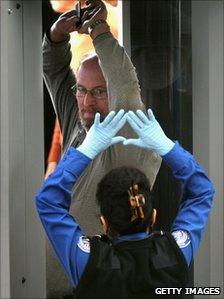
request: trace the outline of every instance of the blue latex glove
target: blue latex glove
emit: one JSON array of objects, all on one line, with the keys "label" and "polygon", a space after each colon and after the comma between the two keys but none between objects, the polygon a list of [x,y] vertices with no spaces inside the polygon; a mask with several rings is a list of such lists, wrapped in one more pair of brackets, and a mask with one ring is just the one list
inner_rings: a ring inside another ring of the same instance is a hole
[{"label": "blue latex glove", "polygon": [[87,134],[83,142],[77,149],[79,151],[91,159],[95,158],[98,154],[109,147],[109,146],[119,142],[124,142],[125,138],[121,136],[114,137],[118,131],[122,128],[126,121],[126,114],[124,114],[124,110],[122,108],[116,115],[116,111],[111,111],[104,120],[100,124],[100,114],[96,113],[95,117],[94,122]]},{"label": "blue latex glove", "polygon": [[155,118],[151,109],[148,109],[148,117],[140,110],[136,110],[136,114],[132,111],[127,112],[127,120],[130,125],[140,138],[138,139],[128,139],[124,141],[124,146],[129,144],[148,149],[153,151],[162,156],[168,153],[174,146],[174,142],[167,137],[163,131],[160,125]]}]

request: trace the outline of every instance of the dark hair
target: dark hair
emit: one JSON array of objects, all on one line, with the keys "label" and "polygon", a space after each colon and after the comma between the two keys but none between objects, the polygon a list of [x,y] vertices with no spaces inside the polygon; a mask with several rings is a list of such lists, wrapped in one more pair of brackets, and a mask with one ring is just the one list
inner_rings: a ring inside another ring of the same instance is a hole
[{"label": "dark hair", "polygon": [[[144,173],[136,168],[123,166],[112,170],[104,176],[98,184],[96,195],[96,200],[100,207],[101,214],[108,220],[110,228],[120,234],[126,234],[138,232],[145,231],[149,223],[151,217],[152,211],[152,202],[150,194],[150,185],[148,180]],[[144,214],[145,215],[144,219],[139,218],[131,222],[131,217],[132,215],[128,192],[129,188],[134,184],[138,184],[139,193],[143,194],[145,200],[145,204],[143,208]]]}]

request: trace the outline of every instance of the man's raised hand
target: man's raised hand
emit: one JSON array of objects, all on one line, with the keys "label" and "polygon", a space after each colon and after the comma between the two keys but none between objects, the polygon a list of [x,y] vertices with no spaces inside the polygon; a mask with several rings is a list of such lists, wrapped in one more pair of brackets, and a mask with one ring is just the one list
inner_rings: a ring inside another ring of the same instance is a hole
[{"label": "man's raised hand", "polygon": [[53,42],[61,42],[67,39],[68,38],[70,33],[78,30],[77,23],[79,20],[79,19],[76,14],[76,10],[72,10],[61,15],[58,19],[52,26],[50,30],[50,37]]},{"label": "man's raised hand", "polygon": [[100,20],[106,21],[107,17],[107,12],[105,4],[100,0],[89,0],[85,2],[87,5],[81,19],[81,26],[78,30],[79,33],[84,34],[82,33],[88,34],[88,29],[95,21]]}]

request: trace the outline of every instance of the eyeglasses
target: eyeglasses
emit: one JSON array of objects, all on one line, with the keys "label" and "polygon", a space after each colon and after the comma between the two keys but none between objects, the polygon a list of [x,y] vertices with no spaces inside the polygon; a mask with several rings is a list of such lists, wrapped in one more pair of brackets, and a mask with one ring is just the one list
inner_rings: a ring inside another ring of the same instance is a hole
[{"label": "eyeglasses", "polygon": [[102,99],[106,97],[107,97],[107,89],[102,87],[96,87],[92,89],[87,89],[84,87],[80,85],[74,85],[71,89],[74,95],[81,97],[83,97],[88,93],[86,92],[90,92],[90,93],[94,98],[98,99]]}]

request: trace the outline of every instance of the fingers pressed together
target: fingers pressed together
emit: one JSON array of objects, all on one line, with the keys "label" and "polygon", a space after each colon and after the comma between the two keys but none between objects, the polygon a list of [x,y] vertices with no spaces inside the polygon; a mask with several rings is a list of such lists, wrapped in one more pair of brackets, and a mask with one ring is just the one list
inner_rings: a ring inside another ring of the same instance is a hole
[{"label": "fingers pressed together", "polygon": [[[94,125],[97,126],[101,133],[101,138],[103,135],[111,138],[110,143],[106,143],[109,146],[116,143],[121,142],[125,145],[132,145],[151,150],[155,152],[160,155],[164,155],[170,151],[174,145],[174,142],[167,137],[164,132],[160,125],[155,118],[153,113],[151,109],[148,109],[147,114],[140,110],[135,111],[137,112],[130,111],[126,112],[122,109],[116,113],[115,111],[111,111],[104,120],[100,124],[100,115],[98,112],[95,117]],[[114,137],[117,133],[124,125],[127,121],[131,127],[136,133],[139,137],[135,139],[126,139],[125,137],[121,136]]]},{"label": "fingers pressed together", "polygon": [[[111,111],[107,116],[101,123],[102,127],[110,126],[111,127],[118,127],[118,130],[120,130],[126,122],[127,121],[131,126],[134,130],[138,130],[146,126],[150,125],[150,123],[156,121],[156,120],[151,109],[148,109],[148,118],[142,110],[137,110],[136,112],[130,111],[126,112],[122,109],[116,113],[115,111]],[[96,113],[95,117],[94,124],[100,124],[100,114]]]},{"label": "fingers pressed together", "polygon": [[[103,121],[100,121],[100,114],[96,112],[93,125],[87,133],[86,137],[83,142],[77,149],[92,159],[98,154],[112,145],[119,143],[123,143],[123,145],[133,145],[145,149],[152,150],[156,153],[160,155],[164,155],[170,151],[174,145],[174,142],[167,137],[163,131],[159,124],[156,120],[151,109],[148,109],[147,116],[142,110],[138,110],[135,112],[131,111],[124,113],[126,112],[122,109],[117,112],[112,111],[107,115]],[[138,138],[134,139],[127,139],[123,136],[116,136],[116,135],[124,125],[127,121],[131,127],[137,134]]]}]

